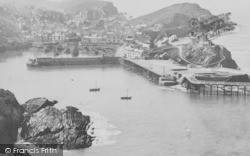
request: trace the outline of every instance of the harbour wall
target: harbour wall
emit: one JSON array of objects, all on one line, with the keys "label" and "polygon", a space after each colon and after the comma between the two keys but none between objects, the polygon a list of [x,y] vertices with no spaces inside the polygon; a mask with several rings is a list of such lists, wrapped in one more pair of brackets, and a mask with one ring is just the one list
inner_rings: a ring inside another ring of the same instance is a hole
[{"label": "harbour wall", "polygon": [[120,64],[120,62],[118,57],[90,57],[86,58],[37,58],[37,63],[41,66],[52,66],[69,65],[105,65]]}]

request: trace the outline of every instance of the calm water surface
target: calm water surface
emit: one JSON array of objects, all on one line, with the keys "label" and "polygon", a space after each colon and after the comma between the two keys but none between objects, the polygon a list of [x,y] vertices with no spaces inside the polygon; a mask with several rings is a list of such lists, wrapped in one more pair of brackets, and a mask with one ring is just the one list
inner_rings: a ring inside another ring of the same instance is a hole
[{"label": "calm water surface", "polygon": [[[96,66],[86,67],[63,67],[27,68],[25,64],[27,59],[34,56],[39,56],[40,54],[33,51],[25,51],[23,52],[13,52],[0,54],[0,88],[8,89],[15,94],[20,103],[23,103],[31,98],[38,97],[44,97],[60,101],[57,106],[61,108],[69,105],[77,107],[87,114],[90,114],[95,123],[98,140],[93,147],[83,150],[78,150],[65,152],[65,156],[118,156],[149,156],[153,155],[193,156],[248,156],[250,152],[250,114],[249,97],[206,97],[195,95],[191,95],[169,88],[163,88],[151,83],[146,79],[130,71],[125,70],[119,66],[110,66],[100,67]],[[231,51],[234,58],[247,70],[250,66],[250,57],[249,53],[250,47],[246,41],[238,38],[244,37],[245,33],[240,32],[217,39],[215,42],[224,45]],[[121,101],[120,97],[126,95],[127,88],[132,96],[132,101]],[[95,82],[102,91],[97,93],[89,93],[89,88],[95,87]],[[241,43],[242,47],[238,46]]]}]

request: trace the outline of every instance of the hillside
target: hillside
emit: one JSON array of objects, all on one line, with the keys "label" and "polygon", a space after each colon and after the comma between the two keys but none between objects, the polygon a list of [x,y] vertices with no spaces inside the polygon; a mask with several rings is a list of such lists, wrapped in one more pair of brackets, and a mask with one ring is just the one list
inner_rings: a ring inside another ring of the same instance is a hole
[{"label": "hillside", "polygon": [[[211,15],[210,11],[207,10],[202,8],[197,4],[191,3],[183,3],[179,4],[175,4],[162,9],[146,15],[136,18],[130,20],[130,23],[133,24],[145,23],[147,25],[152,25],[158,23],[162,23],[171,26],[177,26],[179,22],[180,23],[184,23],[187,19],[193,18],[191,17],[209,16]],[[182,20],[180,19],[184,19],[184,21]]]},{"label": "hillside", "polygon": [[0,5],[5,3],[18,5],[19,6],[32,5],[38,8],[44,8],[56,10],[61,10],[70,13],[79,13],[79,12],[88,10],[92,9],[96,10],[101,11],[107,16],[110,16],[118,14],[118,9],[114,6],[112,2],[97,0],[65,0],[57,2],[55,2],[47,0],[17,0],[19,1],[13,0],[0,0]]},{"label": "hillside", "polygon": [[165,31],[167,34],[172,35],[174,34],[180,37],[184,37],[187,33],[190,28],[189,29],[188,23],[189,19],[195,17],[207,17],[213,15],[208,10],[201,8],[198,4],[190,3],[182,3],[180,4],[175,4],[149,14],[136,18],[130,20],[130,24],[134,25],[141,24],[145,24],[149,27],[159,23],[163,24],[167,29]]},{"label": "hillside", "polygon": [[107,17],[118,14],[118,9],[115,7],[114,6],[112,2],[96,0],[65,0],[61,2],[56,3],[58,4],[56,5],[67,12],[73,12],[78,13],[82,11],[91,10],[91,9],[100,11],[103,15]]},{"label": "hillside", "polygon": [[20,30],[17,25],[17,23],[15,19],[16,18],[14,18],[7,12],[1,7],[0,8],[0,44],[2,44],[10,37],[17,37],[18,33],[19,35]]}]

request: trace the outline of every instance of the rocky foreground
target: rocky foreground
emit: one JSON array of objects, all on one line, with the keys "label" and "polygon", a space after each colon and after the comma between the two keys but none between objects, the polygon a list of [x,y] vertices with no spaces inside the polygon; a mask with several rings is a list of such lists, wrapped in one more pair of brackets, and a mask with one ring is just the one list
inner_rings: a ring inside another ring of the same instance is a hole
[{"label": "rocky foreground", "polygon": [[25,104],[21,105],[19,104],[14,95],[14,94],[7,90],[0,89],[0,144],[13,144],[17,141],[18,135],[18,129],[21,128],[21,139],[26,142],[29,142],[35,144],[63,144],[63,148],[68,150],[72,149],[85,148],[91,146],[93,139],[87,132],[90,122],[90,117],[82,115],[82,113],[76,108],[70,106],[60,110],[54,107],[57,101],[50,101],[45,98],[37,98],[29,100]]}]

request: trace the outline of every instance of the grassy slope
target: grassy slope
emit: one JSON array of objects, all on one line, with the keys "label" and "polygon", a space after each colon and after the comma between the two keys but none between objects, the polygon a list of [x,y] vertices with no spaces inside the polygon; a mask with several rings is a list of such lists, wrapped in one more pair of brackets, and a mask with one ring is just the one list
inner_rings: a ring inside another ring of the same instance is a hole
[{"label": "grassy slope", "polygon": [[170,6],[154,12],[131,20],[130,21],[131,24],[137,24],[141,22],[147,24],[147,25],[151,25],[157,23],[163,23],[167,25],[172,23],[174,17],[176,14],[180,14],[185,16],[189,18],[194,17],[204,16],[208,16],[212,14],[207,10],[200,7],[199,5],[191,3],[180,3],[182,4],[178,4],[172,5]]}]

